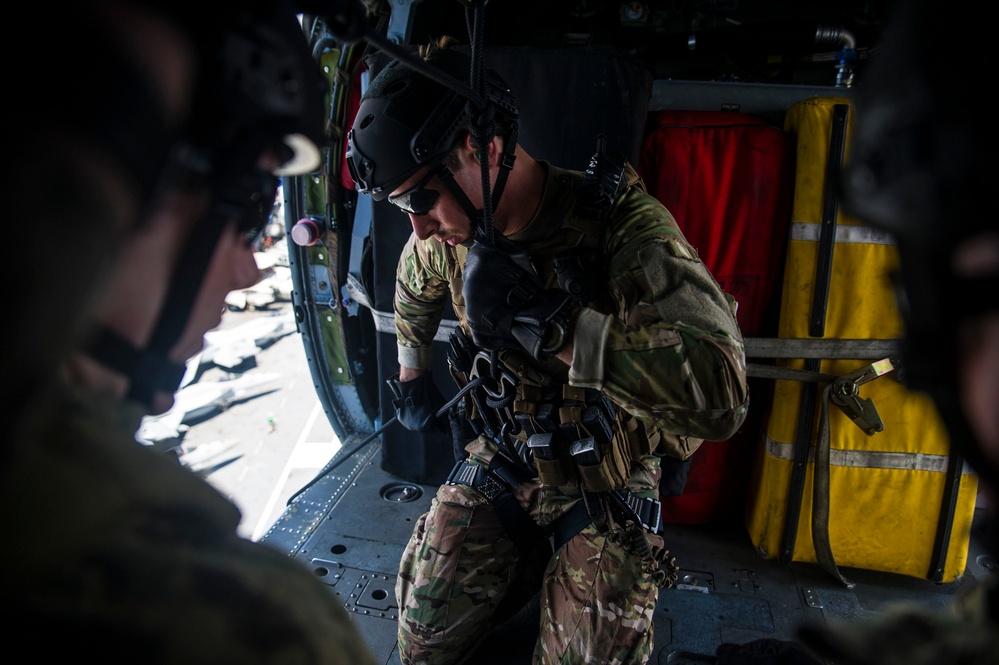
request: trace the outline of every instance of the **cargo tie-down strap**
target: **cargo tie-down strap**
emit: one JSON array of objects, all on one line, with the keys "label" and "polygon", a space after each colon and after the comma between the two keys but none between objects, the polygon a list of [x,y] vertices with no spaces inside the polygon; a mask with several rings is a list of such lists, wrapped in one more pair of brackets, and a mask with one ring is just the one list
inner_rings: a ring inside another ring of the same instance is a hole
[{"label": "cargo tie-down strap", "polygon": [[815,453],[812,518],[812,540],[818,561],[823,568],[848,588],[856,586],[841,574],[835,562],[829,538],[830,466],[831,448],[829,422],[829,403],[835,404],[869,436],[883,430],[884,426],[871,400],[858,398],[858,386],[884,375],[896,369],[891,360],[886,358],[836,379],[823,390],[820,406],[820,421]]},{"label": "cargo tie-down strap", "polygon": [[[859,369],[842,376],[813,371],[754,364],[747,364],[747,375],[764,378],[829,383],[822,391],[820,402],[819,430],[815,445],[812,515],[812,539],[817,561],[826,571],[848,588],[856,586],[841,574],[835,562],[829,537],[830,491],[830,463],[831,449],[829,423],[829,403],[839,408],[869,436],[885,429],[872,400],[859,398],[859,386],[898,369],[891,357],[901,351],[900,340],[789,339],[747,338],[746,342],[746,358],[825,359],[879,359]],[[784,558],[789,558],[794,545],[785,545]],[[803,459],[806,451],[796,451],[796,460]]]},{"label": "cargo tie-down strap", "polygon": [[[844,339],[810,338],[758,338],[748,337],[744,341],[746,359],[762,358],[777,359],[831,360],[836,359],[875,360],[900,356],[902,349],[902,339]],[[836,376],[817,372],[752,363],[747,365],[747,374],[752,377],[809,381],[834,381]]]}]

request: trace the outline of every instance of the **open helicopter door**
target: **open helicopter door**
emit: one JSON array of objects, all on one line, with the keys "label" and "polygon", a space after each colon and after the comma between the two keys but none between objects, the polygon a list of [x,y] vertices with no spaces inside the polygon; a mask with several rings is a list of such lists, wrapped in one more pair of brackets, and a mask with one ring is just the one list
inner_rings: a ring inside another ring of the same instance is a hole
[{"label": "open helicopter door", "polygon": [[[572,50],[507,47],[484,50],[485,62],[505,79],[514,94],[520,114],[519,142],[530,155],[561,167],[584,170],[595,151],[598,135],[605,135],[607,149],[622,153],[635,164],[639,151],[652,89],[652,75],[642,64],[611,51],[581,48]],[[378,366],[381,377],[380,409],[383,423],[394,415],[391,393],[384,381],[398,371],[396,336],[391,324],[396,267],[401,250],[413,230],[407,216],[388,202],[372,202],[371,214],[369,294],[378,319],[384,322],[377,337]],[[394,475],[413,482],[436,484],[444,482],[455,461],[451,433],[417,434],[396,426],[384,430],[381,467]],[[443,396],[452,397],[457,391],[446,366],[448,332],[456,324],[449,305],[434,344],[434,360],[430,370]],[[387,61],[382,54],[369,59],[369,75],[373,77]]]}]

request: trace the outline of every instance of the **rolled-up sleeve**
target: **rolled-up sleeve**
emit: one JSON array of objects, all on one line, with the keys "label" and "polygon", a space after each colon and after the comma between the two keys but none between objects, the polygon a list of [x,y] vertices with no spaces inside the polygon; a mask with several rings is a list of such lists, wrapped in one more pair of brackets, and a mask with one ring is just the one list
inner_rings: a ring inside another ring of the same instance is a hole
[{"label": "rolled-up sleeve", "polygon": [[422,241],[411,235],[401,254],[397,268],[394,301],[394,314],[398,351],[398,360],[401,365],[418,369],[426,369],[432,364],[432,344],[440,324],[450,293],[445,258],[437,241]]}]

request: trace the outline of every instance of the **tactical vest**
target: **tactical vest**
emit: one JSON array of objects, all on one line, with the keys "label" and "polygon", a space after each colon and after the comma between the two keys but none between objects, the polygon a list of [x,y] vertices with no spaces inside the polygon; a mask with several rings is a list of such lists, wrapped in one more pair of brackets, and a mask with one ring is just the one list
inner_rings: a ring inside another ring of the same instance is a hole
[{"label": "tactical vest", "polygon": [[[494,354],[472,348],[470,340],[457,338],[452,336],[448,367],[460,389],[475,381],[482,385],[466,394],[465,414],[477,434],[485,434],[504,447],[510,437],[516,441],[516,455],[535,469],[543,484],[554,486],[580,486],[591,492],[624,489],[631,475],[632,460],[653,454],[662,442],[673,440],[619,408],[598,390],[553,383],[552,377],[519,352],[504,350]],[[550,237],[530,244],[530,256],[545,287],[559,286],[582,304],[593,304],[605,311],[599,304],[606,295],[602,250],[606,222],[620,196],[631,187],[646,191],[636,171],[622,159],[597,153],[585,173],[566,172],[561,184],[575,191],[574,215],[570,215]],[[459,247],[457,258],[462,265],[467,253]]]}]

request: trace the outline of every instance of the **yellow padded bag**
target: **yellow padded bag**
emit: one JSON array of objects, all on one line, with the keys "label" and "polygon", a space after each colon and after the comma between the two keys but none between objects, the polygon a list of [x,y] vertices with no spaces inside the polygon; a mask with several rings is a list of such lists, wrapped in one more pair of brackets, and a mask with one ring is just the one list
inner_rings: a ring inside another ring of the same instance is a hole
[{"label": "yellow padded bag", "polygon": [[[963,468],[944,565],[931,565],[946,480],[950,439],[930,398],[908,390],[890,373],[860,386],[860,398],[871,399],[884,424],[884,429],[870,437],[836,406],[828,409],[830,455],[828,541],[836,565],[889,572],[948,582],[964,573],[978,483],[968,468]],[[786,116],[785,129],[797,137],[797,169],[793,213],[780,310],[779,337],[808,339],[816,276],[834,106],[847,104],[846,146],[848,151],[853,104],[846,98],[812,98],[793,106]],[[794,534],[784,534],[792,477],[796,432],[805,383],[794,380],[777,380],[763,442],[756,455],[746,520],[753,544],[765,558],[787,557],[789,538],[793,536],[792,561],[818,561],[812,537],[812,523],[815,440],[822,405],[814,403],[809,462],[805,468],[799,515]],[[828,339],[898,339],[904,333],[889,277],[899,258],[890,238],[840,212],[837,220],[823,338]],[[869,360],[823,360],[817,371],[840,377],[869,364]],[[806,369],[805,360],[778,361],[783,368]]]}]

